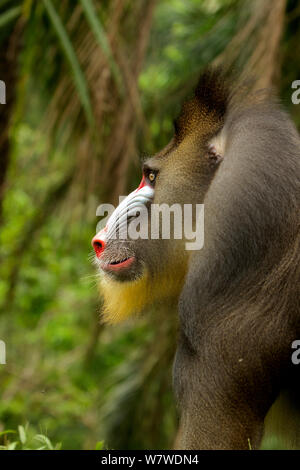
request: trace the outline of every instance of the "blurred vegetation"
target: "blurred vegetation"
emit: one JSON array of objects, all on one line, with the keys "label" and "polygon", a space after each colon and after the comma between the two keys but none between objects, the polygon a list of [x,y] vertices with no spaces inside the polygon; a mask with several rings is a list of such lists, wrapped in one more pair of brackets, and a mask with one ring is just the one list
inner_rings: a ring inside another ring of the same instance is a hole
[{"label": "blurred vegetation", "polygon": [[[59,441],[65,449],[94,449],[102,439],[112,449],[165,448],[172,446],[177,426],[177,418],[171,387],[171,371],[176,339],[176,307],[154,311],[136,321],[115,327],[104,327],[100,323],[101,298],[97,291],[97,277],[89,260],[90,241],[95,232],[97,206],[102,202],[117,202],[118,196],[137,186],[140,176],[140,156],[153,153],[167,143],[172,134],[172,122],[182,101],[191,91],[201,70],[209,64],[224,64],[242,74],[254,76],[254,88],[274,85],[299,128],[300,122],[299,108],[291,104],[291,83],[300,77],[300,4],[298,0],[141,0],[0,0],[0,78],[7,84],[7,105],[0,105],[0,336],[7,346],[7,364],[0,366],[0,431],[19,429],[17,434],[0,434],[2,448],[54,448]],[[28,421],[32,427],[28,430],[23,427]],[[273,439],[269,447],[278,446]]]},{"label": "blurred vegetation", "polygon": [[3,443],[0,447],[0,450],[60,450],[62,444],[53,445],[47,436],[40,434],[33,435],[31,430],[29,430],[28,423],[25,427],[18,425],[18,432],[10,430],[11,431],[5,431],[0,433],[0,439],[2,439]]}]

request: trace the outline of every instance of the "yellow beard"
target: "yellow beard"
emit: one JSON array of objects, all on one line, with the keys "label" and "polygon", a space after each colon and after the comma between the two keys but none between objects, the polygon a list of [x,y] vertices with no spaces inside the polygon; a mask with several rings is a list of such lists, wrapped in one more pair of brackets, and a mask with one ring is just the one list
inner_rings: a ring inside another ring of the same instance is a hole
[{"label": "yellow beard", "polygon": [[172,266],[169,270],[157,275],[154,279],[147,272],[140,278],[134,281],[126,282],[120,282],[113,280],[106,275],[102,276],[100,288],[104,298],[103,318],[105,322],[112,324],[120,322],[133,315],[136,315],[141,312],[147,307],[152,305],[156,302],[161,300],[178,298],[183,286],[184,279],[186,271],[186,265],[181,262],[180,265]]}]

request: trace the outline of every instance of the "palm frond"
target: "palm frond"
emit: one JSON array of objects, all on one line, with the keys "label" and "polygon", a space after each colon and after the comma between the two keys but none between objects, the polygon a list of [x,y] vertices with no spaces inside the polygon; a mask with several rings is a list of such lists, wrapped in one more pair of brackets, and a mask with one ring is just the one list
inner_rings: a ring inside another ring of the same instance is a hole
[{"label": "palm frond", "polygon": [[55,30],[60,41],[61,46],[70,65],[74,78],[74,80],[78,94],[86,115],[89,125],[92,125],[93,121],[93,116],[87,83],[79,63],[75,52],[70,39],[62,22],[53,5],[51,0],[43,0],[44,5]]}]

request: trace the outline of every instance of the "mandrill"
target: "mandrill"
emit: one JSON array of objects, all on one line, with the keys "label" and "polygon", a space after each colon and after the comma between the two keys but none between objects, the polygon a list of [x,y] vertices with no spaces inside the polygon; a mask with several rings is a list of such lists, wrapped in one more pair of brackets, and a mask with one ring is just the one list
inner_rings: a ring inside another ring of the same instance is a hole
[{"label": "mandrill", "polygon": [[[274,433],[293,429],[293,447],[300,434],[300,420],[296,420],[297,398],[300,382],[300,367],[292,363],[292,343],[300,337],[300,309],[299,305],[300,269],[299,244],[300,139],[297,130],[286,113],[274,99],[266,94],[246,92],[243,86],[233,89],[217,69],[202,75],[192,98],[184,104],[174,126],[174,136],[167,146],[144,163],[141,185],[124,199],[92,242],[96,255],[96,263],[101,272],[101,291],[104,297],[104,319],[111,323],[118,322],[159,302],[176,301],[178,305],[179,335],[173,373],[173,386],[180,413],[180,423],[175,446],[179,449],[258,449],[268,427],[272,425]],[[198,249],[187,249],[186,226],[177,237],[178,222],[185,226],[185,218],[176,217],[176,209],[192,206],[192,223],[189,231],[203,230],[203,242]],[[161,217],[152,217],[162,206],[175,209],[169,222],[170,236],[162,236]],[[147,236],[132,236],[129,229],[139,224]],[[198,225],[195,208],[204,204],[204,217]],[[125,230],[127,236],[118,236]]]}]

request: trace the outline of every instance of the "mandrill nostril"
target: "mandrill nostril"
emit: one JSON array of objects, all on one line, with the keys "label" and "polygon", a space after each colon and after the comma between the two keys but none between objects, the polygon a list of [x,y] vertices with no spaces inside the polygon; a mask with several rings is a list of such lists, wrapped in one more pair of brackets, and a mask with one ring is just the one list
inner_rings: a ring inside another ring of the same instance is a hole
[{"label": "mandrill nostril", "polygon": [[104,250],[105,246],[105,242],[104,242],[100,240],[97,240],[93,241],[93,247],[95,251],[97,257],[101,257],[100,256]]}]

